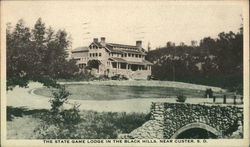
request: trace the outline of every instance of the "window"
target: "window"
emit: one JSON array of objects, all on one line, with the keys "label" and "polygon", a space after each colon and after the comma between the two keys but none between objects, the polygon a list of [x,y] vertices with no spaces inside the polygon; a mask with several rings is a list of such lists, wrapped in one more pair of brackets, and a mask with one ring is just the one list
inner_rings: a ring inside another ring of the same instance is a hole
[{"label": "window", "polygon": [[124,56],[127,57],[127,54],[125,52]]},{"label": "window", "polygon": [[121,57],[123,57],[123,54],[121,54]]},{"label": "window", "polygon": [[128,53],[128,57],[132,56],[130,55],[132,54]]},{"label": "window", "polygon": [[99,56],[101,56],[101,53],[99,53]]},{"label": "window", "polygon": [[98,53],[96,53],[96,58],[98,55]]},{"label": "window", "polygon": [[90,52],[89,56],[91,57],[92,55]]},{"label": "window", "polygon": [[132,57],[134,57],[134,54],[132,54]]},{"label": "window", "polygon": [[136,53],[135,57],[138,58],[138,55]]},{"label": "window", "polygon": [[141,55],[139,55],[139,58],[141,58]]},{"label": "window", "polygon": [[119,68],[123,69],[126,69],[126,63],[121,63],[121,67]]}]

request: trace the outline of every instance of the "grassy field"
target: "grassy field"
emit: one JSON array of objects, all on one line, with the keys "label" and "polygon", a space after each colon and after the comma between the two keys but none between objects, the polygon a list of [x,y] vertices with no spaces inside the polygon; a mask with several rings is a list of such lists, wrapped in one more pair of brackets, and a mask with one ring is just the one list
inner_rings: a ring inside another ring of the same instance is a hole
[{"label": "grassy field", "polygon": [[[177,94],[181,93],[188,97],[200,97],[198,98],[204,97],[205,91],[201,90],[184,88],[167,87],[145,86],[124,86],[102,85],[98,85],[74,84],[68,84],[67,83],[66,88],[72,95],[69,96],[69,99],[82,100],[116,100],[136,98],[163,98],[176,97]],[[42,95],[47,97],[51,97],[52,95],[51,89],[49,89],[45,87],[41,88],[39,88],[35,90],[34,89],[34,93],[38,95]],[[218,92],[214,94],[222,94]]]},{"label": "grassy field", "polygon": [[[74,129],[74,135],[69,138],[74,139],[101,139],[116,138],[118,134],[123,133],[128,133],[140,126],[149,119],[149,115],[142,113],[126,113],[106,112],[84,111],[80,111],[80,115],[81,119],[79,124]],[[7,139],[41,139],[49,137],[54,138],[48,135],[51,135],[49,134],[44,135],[36,132],[46,123],[44,119],[48,113],[48,110],[38,109],[34,110],[30,110],[23,108],[11,107],[7,107]],[[65,130],[61,129],[60,132]]]}]

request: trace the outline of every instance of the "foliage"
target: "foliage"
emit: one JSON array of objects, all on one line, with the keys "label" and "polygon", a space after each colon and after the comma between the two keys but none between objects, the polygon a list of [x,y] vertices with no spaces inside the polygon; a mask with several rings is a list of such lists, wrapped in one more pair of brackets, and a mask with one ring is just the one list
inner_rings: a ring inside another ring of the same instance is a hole
[{"label": "foliage", "polygon": [[199,46],[178,46],[170,45],[174,43],[168,42],[166,47],[159,48],[151,51],[147,53],[146,59],[153,63],[152,70],[152,74],[155,79],[166,80],[170,80],[177,81],[194,83],[206,85],[217,86],[242,93],[243,81],[243,34],[242,32],[243,28],[240,28],[240,31],[236,33],[231,32],[231,31],[227,33],[223,32],[218,34],[218,38],[215,39],[210,37],[206,37],[201,40]]},{"label": "foliage", "polygon": [[179,102],[185,102],[187,98],[186,96],[185,96],[181,93],[177,95],[177,97],[176,101]]},{"label": "foliage", "polygon": [[65,86],[60,86],[59,90],[52,92],[53,96],[53,97],[54,98],[50,99],[51,107],[51,111],[55,113],[58,113],[60,108],[60,106],[61,108],[66,101],[67,103],[68,97],[70,94],[69,92],[65,90]]},{"label": "foliage", "polygon": [[[18,21],[14,29],[11,29],[11,25],[9,23],[6,32],[6,40],[7,62],[7,88],[8,90],[17,85],[21,87],[27,87],[28,82],[32,80],[39,81],[36,79],[50,79],[65,78],[70,76],[79,70],[78,69],[73,60],[66,60],[67,55],[67,51],[69,48],[71,43],[65,30],[59,30],[56,32],[51,28],[47,28],[40,18],[39,18],[33,28],[26,27],[22,19]],[[39,82],[43,82],[44,80],[40,80]],[[45,80],[47,82],[49,80]],[[47,85],[48,83],[44,84]]]},{"label": "foliage", "polygon": [[[134,113],[130,114],[122,113],[102,112],[100,113],[92,111],[83,111],[85,112],[81,113],[81,118],[84,118],[79,121],[81,122],[67,130],[65,126],[59,129],[55,126],[51,127],[47,127],[47,131],[46,134],[48,135],[44,135],[40,138],[58,138],[65,139],[63,138],[78,139],[113,139],[117,138],[118,134],[123,133],[129,133],[133,130],[137,128],[147,121],[145,118],[146,114],[140,114]],[[71,127],[69,126],[67,125],[67,127]],[[57,133],[52,133],[55,132]]]},{"label": "foliage", "polygon": [[128,80],[128,78],[126,76],[122,75],[114,75],[116,76],[112,76],[111,79],[114,80]]},{"label": "foliage", "polygon": [[[55,120],[53,116],[50,111],[43,109],[36,109],[32,110],[24,108],[14,107],[7,107],[7,115],[17,117],[29,116],[35,120],[39,120],[40,124],[36,127],[34,131],[26,132],[31,134],[24,134],[30,136],[31,136],[35,139],[54,139],[58,138],[63,139],[63,138],[74,139],[101,139],[110,138],[115,139],[119,133],[129,133],[133,130],[139,127],[149,119],[149,115],[142,113],[136,113],[114,112],[102,112],[88,111],[84,110],[77,113],[80,115],[75,115],[74,108],[64,111],[64,113],[71,113],[69,114],[64,114],[71,117],[64,117],[62,112],[62,120],[65,121],[52,122]],[[19,135],[21,130],[15,130]],[[6,128],[11,128],[10,126]],[[15,123],[15,121],[12,122]]]},{"label": "foliage", "polygon": [[63,109],[63,104],[67,103],[68,97],[71,94],[67,91],[66,91],[64,86],[60,86],[57,91],[53,91],[53,97],[50,101],[51,105],[51,110],[45,115],[41,118],[44,120],[43,122],[36,131],[36,135],[40,138],[52,139],[61,138],[74,138],[74,133],[77,125],[80,123],[81,119],[79,113],[79,108],[78,110],[79,105],[73,104],[73,107],[70,109]]},{"label": "foliage", "polygon": [[207,96],[210,98],[214,97],[213,96],[213,92],[211,88],[207,88],[209,89],[206,89],[204,97],[207,98]]},{"label": "foliage", "polygon": [[87,67],[85,68],[93,69],[91,68],[99,69],[99,65],[102,63],[98,60],[89,60],[87,64]]}]

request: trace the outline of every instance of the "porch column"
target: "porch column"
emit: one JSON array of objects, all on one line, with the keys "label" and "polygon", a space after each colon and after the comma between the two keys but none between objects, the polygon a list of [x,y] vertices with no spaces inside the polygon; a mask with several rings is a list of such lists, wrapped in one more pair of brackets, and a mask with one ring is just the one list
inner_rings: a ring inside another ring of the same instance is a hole
[{"label": "porch column", "polygon": [[118,74],[118,62],[116,62],[116,74]]},{"label": "porch column", "polygon": [[126,71],[128,68],[128,64],[126,64]]}]

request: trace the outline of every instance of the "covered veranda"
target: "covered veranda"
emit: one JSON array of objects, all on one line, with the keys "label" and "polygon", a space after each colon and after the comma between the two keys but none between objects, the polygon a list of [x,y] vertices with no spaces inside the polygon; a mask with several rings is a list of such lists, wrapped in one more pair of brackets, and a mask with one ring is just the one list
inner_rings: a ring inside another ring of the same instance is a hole
[{"label": "covered veranda", "polygon": [[119,58],[109,58],[109,60],[111,63],[112,68],[114,69],[121,70],[119,69],[126,70],[136,71],[141,70],[151,70],[151,65],[153,64],[145,60],[143,62],[139,62],[127,61],[123,59]]}]

